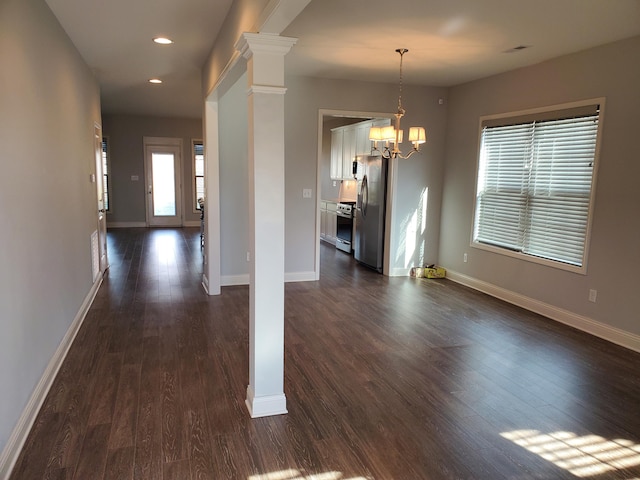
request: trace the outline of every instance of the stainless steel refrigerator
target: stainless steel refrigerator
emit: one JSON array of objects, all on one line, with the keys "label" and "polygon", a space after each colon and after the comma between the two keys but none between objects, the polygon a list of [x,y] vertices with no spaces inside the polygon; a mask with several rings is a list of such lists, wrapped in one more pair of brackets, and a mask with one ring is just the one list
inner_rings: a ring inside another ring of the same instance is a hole
[{"label": "stainless steel refrigerator", "polygon": [[382,273],[383,265],[383,256],[387,177],[388,161],[380,156],[367,156],[360,159],[356,175],[357,181],[357,197],[355,213],[355,236],[354,257],[358,262]]}]

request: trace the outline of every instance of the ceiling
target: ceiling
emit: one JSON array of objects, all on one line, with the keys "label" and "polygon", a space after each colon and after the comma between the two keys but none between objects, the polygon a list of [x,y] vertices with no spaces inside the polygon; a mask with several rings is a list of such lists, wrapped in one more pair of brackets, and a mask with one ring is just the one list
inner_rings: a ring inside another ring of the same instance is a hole
[{"label": "ceiling", "polygon": [[[286,58],[287,71],[295,74],[340,79],[397,82],[399,59],[396,48],[409,48],[404,59],[404,81],[410,85],[451,86],[640,34],[640,0],[446,0],[327,0],[313,0],[282,34],[300,39]],[[46,0],[48,4],[88,64],[94,71],[100,84],[103,112],[186,117],[201,117],[201,69],[233,0],[79,0]],[[164,35],[176,40],[172,46],[154,45],[152,37]],[[153,77],[163,78],[163,85],[150,85],[147,80]],[[514,51],[520,45],[528,48]]]}]

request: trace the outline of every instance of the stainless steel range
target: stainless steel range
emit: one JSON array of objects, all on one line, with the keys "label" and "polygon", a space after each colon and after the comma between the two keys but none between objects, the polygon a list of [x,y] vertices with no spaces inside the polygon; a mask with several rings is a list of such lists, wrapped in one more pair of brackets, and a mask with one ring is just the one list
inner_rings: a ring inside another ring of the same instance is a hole
[{"label": "stainless steel range", "polygon": [[337,204],[336,216],[337,220],[336,248],[345,252],[351,254],[352,250],[353,220],[353,211],[355,202],[341,202]]}]

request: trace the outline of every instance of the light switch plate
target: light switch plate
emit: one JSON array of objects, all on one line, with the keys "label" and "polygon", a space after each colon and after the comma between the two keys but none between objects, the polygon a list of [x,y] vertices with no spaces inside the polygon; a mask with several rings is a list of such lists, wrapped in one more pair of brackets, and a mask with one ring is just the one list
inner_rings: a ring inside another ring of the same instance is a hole
[{"label": "light switch plate", "polygon": [[305,189],[307,188],[303,189],[303,193],[302,194],[303,198],[312,198],[312,189]]}]

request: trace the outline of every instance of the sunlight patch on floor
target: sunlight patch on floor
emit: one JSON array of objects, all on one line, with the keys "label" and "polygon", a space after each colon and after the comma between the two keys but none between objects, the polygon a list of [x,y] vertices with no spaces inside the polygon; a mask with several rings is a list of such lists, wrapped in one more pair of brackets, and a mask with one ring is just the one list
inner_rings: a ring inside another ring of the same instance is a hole
[{"label": "sunlight patch on floor", "polygon": [[333,471],[316,474],[306,474],[296,469],[289,469],[270,473],[250,476],[247,480],[368,480],[364,477],[355,477],[345,478],[342,473]]},{"label": "sunlight patch on floor", "polygon": [[[562,431],[544,434],[536,430],[518,430],[501,433],[501,436],[553,463],[557,466],[568,471],[572,474],[582,478],[598,475],[608,472],[615,471],[640,465],[640,445],[628,440],[620,439],[609,440],[596,435],[579,436],[574,433]],[[627,480],[638,480],[637,476]]]}]

